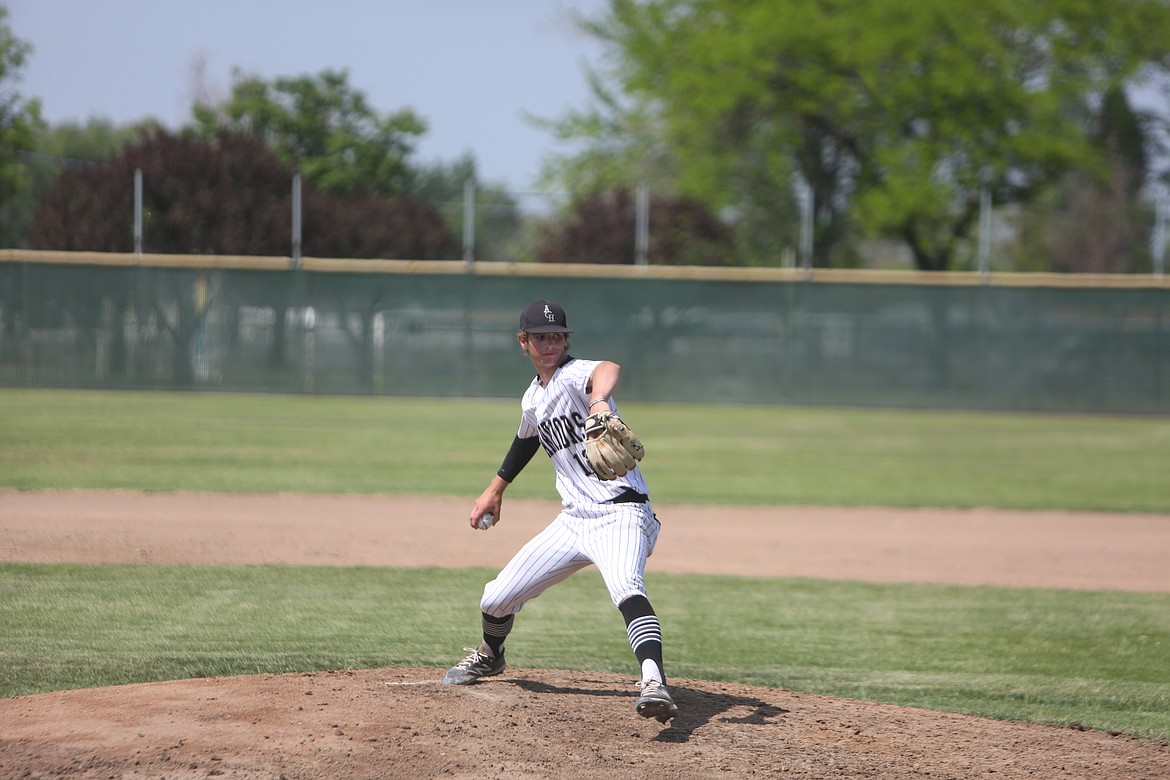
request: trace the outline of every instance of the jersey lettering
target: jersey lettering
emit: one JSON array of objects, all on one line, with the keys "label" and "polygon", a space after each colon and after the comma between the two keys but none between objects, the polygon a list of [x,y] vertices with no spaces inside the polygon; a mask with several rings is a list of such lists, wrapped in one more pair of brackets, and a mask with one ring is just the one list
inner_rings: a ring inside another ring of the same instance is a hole
[{"label": "jersey lettering", "polygon": [[579,413],[573,412],[571,416],[562,415],[550,418],[541,422],[539,426],[539,435],[541,443],[547,453],[551,456],[556,452],[572,445],[582,443],[584,423]]}]

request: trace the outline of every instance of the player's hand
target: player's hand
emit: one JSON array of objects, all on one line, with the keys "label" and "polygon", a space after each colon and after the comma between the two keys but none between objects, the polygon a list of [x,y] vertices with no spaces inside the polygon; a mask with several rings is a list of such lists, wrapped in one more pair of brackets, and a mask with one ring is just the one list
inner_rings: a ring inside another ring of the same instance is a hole
[{"label": "player's hand", "polygon": [[[469,515],[469,525],[472,529],[485,530],[500,521],[502,501],[502,496],[490,487],[489,487],[476,501]],[[486,515],[491,515],[492,521],[481,526],[481,522]]]}]

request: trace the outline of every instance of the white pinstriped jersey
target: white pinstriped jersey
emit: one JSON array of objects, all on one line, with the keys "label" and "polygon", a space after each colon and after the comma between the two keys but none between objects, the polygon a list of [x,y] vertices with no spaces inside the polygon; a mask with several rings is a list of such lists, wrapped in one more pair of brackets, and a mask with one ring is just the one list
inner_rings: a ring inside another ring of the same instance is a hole
[{"label": "white pinstriped jersey", "polygon": [[546,388],[541,386],[538,377],[534,379],[522,398],[522,418],[517,435],[521,438],[537,436],[553,463],[556,474],[556,486],[565,507],[587,503],[602,503],[618,495],[628,488],[649,495],[641,470],[636,467],[624,476],[610,481],[599,480],[589,467],[585,452],[584,424],[589,414],[589,399],[586,387],[593,372],[601,361],[571,359],[555,371]]}]

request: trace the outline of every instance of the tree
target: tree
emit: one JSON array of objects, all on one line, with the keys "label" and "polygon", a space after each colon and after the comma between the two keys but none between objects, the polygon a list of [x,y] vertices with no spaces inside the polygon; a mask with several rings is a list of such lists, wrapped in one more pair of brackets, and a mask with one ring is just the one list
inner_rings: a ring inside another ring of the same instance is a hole
[{"label": "tree", "polygon": [[[635,229],[636,217],[634,199],[626,188],[599,192],[576,202],[568,217],[550,228],[537,252],[538,258],[545,262],[615,264],[633,264],[635,260]],[[651,198],[649,205],[649,233],[648,262],[660,265],[726,265],[732,254],[732,233],[700,203],[692,199]]]},{"label": "tree", "polygon": [[339,196],[332,193],[307,192],[304,197],[303,216],[303,242],[305,254],[333,258],[369,258],[430,260],[454,258],[457,254],[457,243],[439,211],[430,205],[410,197],[400,197],[389,201],[374,195]]},{"label": "tree", "polygon": [[1154,215],[1141,196],[1149,168],[1153,132],[1144,128],[1141,118],[1132,108],[1123,90],[1115,89],[1104,97],[1093,137],[1095,145],[1104,151],[1104,164],[1101,170],[1072,172],[1033,203],[1016,219],[1017,239],[1009,249],[1018,253],[1017,264],[1024,270],[1088,273],[1129,273],[1149,270],[1152,265],[1148,240]]},{"label": "tree", "polygon": [[59,162],[63,168],[90,167],[111,160],[126,146],[136,141],[145,134],[162,131],[162,125],[152,120],[125,125],[117,125],[107,118],[93,115],[83,123],[65,121],[45,128],[38,138],[36,151]]},{"label": "tree", "polygon": [[290,207],[292,171],[255,139],[227,134],[212,142],[155,131],[123,149],[109,164],[89,169],[65,171],[40,206],[30,239],[36,248],[125,252],[134,251],[132,184],[136,170],[143,171],[143,250],[149,252],[203,254],[288,255],[291,229]]},{"label": "tree", "polygon": [[[155,131],[128,146],[108,164],[87,169],[65,170],[39,206],[29,238],[33,248],[125,252],[134,251],[133,183],[136,169],[143,171],[143,250],[148,252],[216,254],[287,255],[291,235],[290,195],[292,172],[256,140],[239,136],[224,136],[212,142]],[[92,328],[103,305],[113,306],[119,322],[124,313],[133,309],[139,322],[152,320],[169,333],[174,344],[174,382],[184,386],[192,381],[191,345],[206,309],[198,306],[194,294],[197,272],[149,273],[151,295],[133,295],[134,289],[119,278],[99,277],[109,285],[101,288],[91,277],[79,277],[76,285],[51,291],[61,307]],[[273,360],[283,361],[283,341],[274,339]],[[283,300],[275,297],[267,302],[283,317]],[[119,340],[123,329],[113,329]]]},{"label": "tree", "polygon": [[[64,171],[41,204],[29,238],[34,248],[126,252],[133,251],[133,182],[136,169],[143,172],[143,251],[161,253],[288,256],[291,251],[291,184],[294,172],[255,137],[225,134],[211,140],[152,131],[124,149],[109,164],[89,169]],[[319,193],[309,184],[303,194],[305,251],[324,257],[395,258],[413,259],[449,256],[455,244],[438,211],[405,197],[390,201],[371,195],[350,197],[332,193]],[[137,311],[140,322],[151,316],[170,331],[175,343],[175,381],[183,385],[191,380],[190,344],[202,315],[191,303],[195,272],[158,274],[151,310]],[[66,309],[86,310],[85,321],[92,321],[104,296],[122,313],[132,304],[125,284],[98,291],[87,281],[84,287],[53,292]],[[256,291],[252,303],[272,306],[277,316],[271,359],[275,365],[284,365],[284,317],[289,305],[290,285],[280,284]],[[165,303],[173,303],[174,317],[165,310]],[[140,298],[132,303],[139,308],[148,304]]]},{"label": "tree", "polygon": [[[153,131],[123,149],[108,165],[65,171],[39,208],[31,240],[38,248],[126,252],[134,250],[132,184],[136,170],[143,171],[143,251],[169,253],[287,256],[291,253],[291,189],[294,172],[255,137],[225,133],[211,140]],[[369,195],[352,197],[318,191],[310,184],[304,188],[305,252],[324,257],[367,258],[434,258],[450,256],[456,245],[437,210],[405,196],[391,201]]]},{"label": "tree", "polygon": [[[535,119],[535,123],[563,142],[586,141],[586,149],[572,156],[552,156],[542,168],[541,183],[546,188],[567,190],[574,201],[587,200],[599,192],[647,186],[656,197],[669,200],[684,193],[720,213],[724,222],[733,227],[734,255],[732,262],[739,265],[772,265],[798,241],[798,219],[783,220],[783,214],[795,215],[798,209],[790,183],[793,166],[779,150],[762,143],[753,148],[747,140],[733,150],[717,146],[685,165],[676,164],[677,147],[671,143],[664,110],[659,101],[621,94],[622,78],[618,70],[611,76],[616,85],[611,87],[603,75],[595,70],[587,74],[596,105],[584,110],[572,110],[557,119]],[[582,26],[604,40],[611,34],[606,24],[581,20]],[[719,181],[722,192],[735,194],[727,199],[704,182],[707,176]],[[742,162],[726,168],[733,154]]]},{"label": "tree", "polygon": [[465,187],[468,180],[474,184],[474,255],[477,260],[501,261],[511,259],[516,251],[517,237],[521,228],[522,217],[515,199],[504,187],[479,181],[475,160],[469,153],[451,164],[441,163],[420,168],[416,172],[410,194],[418,200],[434,205],[443,215],[449,228],[456,237],[464,235],[464,211]]},{"label": "tree", "polygon": [[30,44],[16,37],[6,21],[8,14],[7,8],[0,4],[0,246],[13,246],[18,244],[26,226],[32,182],[27,163],[27,154],[34,149],[37,134],[43,126],[39,101],[22,97],[15,87],[32,49]]},{"label": "tree", "polygon": [[153,120],[119,126],[102,117],[92,117],[83,124],[68,121],[38,129],[31,150],[19,152],[27,177],[28,186],[21,197],[6,205],[7,209],[5,223],[12,228],[12,244],[26,247],[28,232],[38,205],[64,170],[84,170],[102,166],[110,161],[124,146],[146,133],[159,130],[162,126]]},{"label": "tree", "polygon": [[939,0],[851,3],[796,0],[779,5],[767,0],[612,0],[607,13],[583,25],[605,44],[615,65],[608,75],[639,114],[657,116],[681,192],[697,197],[710,207],[749,213],[769,181],[775,208],[790,204],[793,184],[802,180],[814,192],[817,265],[827,265],[852,234],[897,237],[909,247],[920,270],[943,270],[959,264],[977,219],[981,190],[988,190],[997,204],[1026,203],[1070,171],[1102,169],[1103,154],[1092,137],[1101,97],[1151,68],[1165,70],[1170,61],[1170,6],[1160,0],[1136,0],[1122,4],[1086,4],[1080,0],[992,1],[962,4]]},{"label": "tree", "polygon": [[246,77],[236,70],[231,97],[221,105],[198,103],[193,107],[193,132],[208,139],[225,131],[253,136],[272,149],[285,164],[293,167],[320,191],[353,194],[373,193],[388,196],[402,195],[409,189],[413,174],[409,161],[416,137],[427,130],[424,121],[408,109],[384,116],[368,105],[365,95],[348,84],[348,72],[325,70],[315,76],[278,78],[269,83],[257,77]]}]

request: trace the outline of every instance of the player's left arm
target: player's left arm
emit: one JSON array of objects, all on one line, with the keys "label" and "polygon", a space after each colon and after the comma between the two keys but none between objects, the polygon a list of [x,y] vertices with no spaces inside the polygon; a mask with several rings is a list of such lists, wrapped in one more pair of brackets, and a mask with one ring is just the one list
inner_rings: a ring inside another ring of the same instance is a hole
[{"label": "player's left arm", "polygon": [[620,383],[621,370],[618,364],[603,360],[594,370],[586,387],[590,403],[589,415],[584,425],[586,457],[595,475],[604,481],[623,476],[644,457],[644,446],[640,440],[611,408],[609,402]]},{"label": "player's left arm", "polygon": [[617,390],[620,384],[621,368],[619,364],[609,361],[601,361],[594,369],[586,386],[586,391],[590,405],[589,414],[603,410],[601,401],[607,401]]}]

